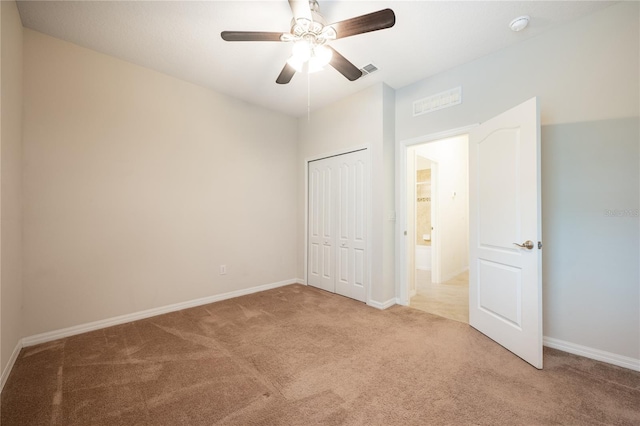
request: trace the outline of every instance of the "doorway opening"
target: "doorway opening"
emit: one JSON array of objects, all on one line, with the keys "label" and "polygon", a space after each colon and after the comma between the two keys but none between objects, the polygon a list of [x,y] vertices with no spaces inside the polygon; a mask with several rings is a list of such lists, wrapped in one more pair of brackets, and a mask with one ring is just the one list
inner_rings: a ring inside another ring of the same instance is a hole
[{"label": "doorway opening", "polygon": [[[467,255],[469,272],[469,325],[481,332],[537,368],[542,368],[543,361],[542,308],[542,262],[540,180],[540,112],[537,98],[532,98],[479,124],[453,130],[402,141],[397,145],[396,177],[398,224],[396,243],[398,282],[396,297],[398,304],[410,305],[411,282],[415,283],[415,239],[409,206],[413,201],[409,183],[415,173],[415,162],[407,160],[415,157],[416,145],[435,145],[438,141],[468,135],[467,167],[460,171],[468,173],[468,222],[457,227],[466,230]],[[438,209],[432,237],[432,247],[438,248],[438,241],[443,245],[440,251],[442,281],[446,282],[445,262],[450,260],[443,243],[451,241],[441,234],[448,228],[442,220],[447,216],[442,205]],[[455,189],[444,188],[443,160],[438,160],[437,184],[438,202],[459,196]]]},{"label": "doorway opening", "polygon": [[461,322],[469,323],[469,282],[468,267],[469,229],[468,206],[468,133],[407,147],[406,166],[407,173],[406,188],[407,235],[406,260],[408,306]]}]

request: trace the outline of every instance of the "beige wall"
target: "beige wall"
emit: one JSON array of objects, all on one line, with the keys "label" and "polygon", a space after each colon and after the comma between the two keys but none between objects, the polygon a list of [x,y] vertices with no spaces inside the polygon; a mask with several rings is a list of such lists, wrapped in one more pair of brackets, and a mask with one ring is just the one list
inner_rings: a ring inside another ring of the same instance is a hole
[{"label": "beige wall", "polygon": [[[24,262],[26,335],[30,335],[179,302],[296,278],[296,203],[296,120],[216,93],[209,90],[30,30],[24,29],[24,162]],[[227,264],[228,275],[219,275],[220,264]]]},{"label": "beige wall", "polygon": [[0,371],[4,372],[6,366],[19,341],[23,337],[22,316],[23,301],[22,296],[22,223],[21,214],[22,192],[21,188],[22,162],[22,26],[15,2],[3,0],[0,4],[1,22],[0,97],[1,101],[0,134],[0,206],[0,272],[0,316]]},{"label": "beige wall", "polygon": [[[638,270],[640,227],[638,217],[606,217],[605,210],[638,210],[640,188],[639,161],[640,131],[638,126],[640,105],[639,33],[640,5],[636,2],[621,2],[563,27],[396,91],[396,137],[399,142],[484,121],[534,96],[538,96],[541,108],[542,134],[543,295],[544,336],[636,359],[640,358],[640,279]],[[459,85],[463,87],[463,104],[417,117],[410,115],[413,101]]]},{"label": "beige wall", "polygon": [[[388,177],[393,175],[393,139],[389,139],[389,126],[393,135],[393,99],[389,97],[390,88],[381,84],[369,88],[312,113],[309,118],[305,117],[299,119],[298,188],[298,276],[304,279],[305,205],[306,201],[305,182],[305,169],[307,160],[343,152],[366,145],[369,147],[371,163],[371,235],[369,236],[372,249],[371,256],[372,267],[370,299],[376,302],[383,303],[394,297],[393,262],[393,234],[389,235],[389,227],[393,233],[393,222],[388,222],[388,215],[393,209],[393,178],[389,187]],[[391,155],[389,168],[389,150]]]}]

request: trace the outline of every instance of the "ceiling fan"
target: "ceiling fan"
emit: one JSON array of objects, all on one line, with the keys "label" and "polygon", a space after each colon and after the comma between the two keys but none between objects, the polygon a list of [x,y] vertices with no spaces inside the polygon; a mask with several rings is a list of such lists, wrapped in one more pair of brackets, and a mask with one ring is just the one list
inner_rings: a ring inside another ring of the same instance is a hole
[{"label": "ceiling fan", "polygon": [[221,36],[224,41],[276,41],[293,43],[292,56],[287,62],[276,80],[278,84],[288,84],[296,72],[301,72],[306,63],[308,72],[314,72],[323,69],[325,65],[330,65],[352,82],[362,76],[362,71],[334,49],[328,45],[329,41],[392,27],[395,23],[395,13],[390,9],[386,9],[327,25],[325,20],[319,11],[319,6],[317,0],[288,0],[293,14],[290,33],[270,32],[235,31],[222,31]]}]

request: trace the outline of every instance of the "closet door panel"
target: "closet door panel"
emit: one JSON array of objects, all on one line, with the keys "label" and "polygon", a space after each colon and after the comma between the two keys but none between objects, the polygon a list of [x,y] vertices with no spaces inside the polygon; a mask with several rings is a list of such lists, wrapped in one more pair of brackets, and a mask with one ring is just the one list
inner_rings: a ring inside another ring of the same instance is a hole
[{"label": "closet door panel", "polygon": [[353,192],[351,198],[353,206],[353,224],[350,245],[352,250],[353,268],[353,279],[351,287],[351,297],[361,301],[366,301],[366,284],[368,281],[368,272],[369,268],[367,248],[367,242],[366,209],[368,184],[367,155],[367,151],[359,152],[352,166],[352,170]]},{"label": "closet door panel", "polygon": [[309,244],[308,253],[308,284],[331,292],[335,292],[334,273],[335,268],[334,261],[334,256],[333,207],[333,184],[333,164],[329,161],[321,160],[316,162],[309,163],[309,202],[308,209],[309,213],[308,224],[309,231],[308,240]]},{"label": "closet door panel", "polygon": [[309,163],[308,276],[308,284],[361,301],[366,301],[366,289],[368,281],[367,224],[366,208],[368,184],[367,151],[365,150],[315,161]]},{"label": "closet door panel", "polygon": [[352,185],[350,164],[349,160],[353,154],[346,154],[338,157],[339,161],[337,171],[337,188],[338,202],[337,209],[338,227],[339,231],[338,236],[338,242],[340,253],[339,260],[338,258],[340,274],[336,283],[336,293],[349,297],[351,297],[350,287],[353,280],[352,261],[352,252],[349,244],[350,236],[352,232],[353,221],[350,196],[352,192],[350,186]]},{"label": "closet door panel", "polygon": [[365,286],[366,280],[366,218],[365,213],[366,191],[366,151],[360,151],[338,157],[340,158],[338,181],[339,201],[338,210],[338,221],[339,237],[338,242],[340,249],[346,252],[339,260],[341,262],[340,271],[346,271],[346,276],[337,281],[336,293],[362,301],[366,301],[366,290]]}]

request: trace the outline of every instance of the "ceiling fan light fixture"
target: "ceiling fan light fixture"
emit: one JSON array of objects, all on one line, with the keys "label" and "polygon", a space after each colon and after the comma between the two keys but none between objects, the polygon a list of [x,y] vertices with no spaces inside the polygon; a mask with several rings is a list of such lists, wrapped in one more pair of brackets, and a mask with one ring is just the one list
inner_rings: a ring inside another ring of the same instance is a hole
[{"label": "ceiling fan light fixture", "polygon": [[323,58],[315,56],[314,56],[312,57],[311,57],[308,63],[308,73],[314,73],[322,70],[329,64],[330,60],[330,58]]},{"label": "ceiling fan light fixture", "polygon": [[307,71],[310,75],[311,74],[321,71],[324,69],[324,65],[320,64],[322,63],[314,57],[313,57],[309,60],[308,65]]},{"label": "ceiling fan light fixture", "polygon": [[328,25],[326,21],[320,12],[317,0],[288,0],[293,16],[289,33],[257,31],[221,31],[222,40],[235,42],[252,41],[276,41],[293,43],[292,54],[276,80],[276,84],[288,84],[296,72],[301,72],[305,68],[310,72],[318,71],[329,65],[350,81],[354,81],[363,76],[363,72],[347,59],[327,44],[334,40],[386,29],[395,26],[395,13],[389,8],[351,18]]},{"label": "ceiling fan light fixture", "polygon": [[327,26],[322,29],[320,36],[325,40],[334,40],[337,38],[337,34],[334,28],[330,26]]},{"label": "ceiling fan light fixture", "polygon": [[287,64],[291,66],[297,72],[302,72],[304,65],[306,61],[301,60],[295,56],[291,56],[287,61]]},{"label": "ceiling fan light fixture", "polygon": [[300,40],[294,43],[292,51],[292,55],[287,62],[292,67],[298,72],[302,72],[305,63],[308,63],[308,72],[313,73],[322,70],[325,66],[329,64],[332,58],[332,50],[322,44],[318,45],[305,40]]},{"label": "ceiling fan light fixture", "polygon": [[312,53],[312,47],[309,41],[303,39],[295,42],[292,49],[292,55],[298,60],[302,62],[306,62],[311,57]]},{"label": "ceiling fan light fixture", "polygon": [[301,36],[308,32],[313,23],[309,19],[303,18],[293,19],[292,32],[293,34],[297,36]]},{"label": "ceiling fan light fixture", "polygon": [[323,67],[329,64],[332,58],[332,50],[327,47],[323,45],[319,45],[314,47],[312,57],[309,59],[315,61]]}]

